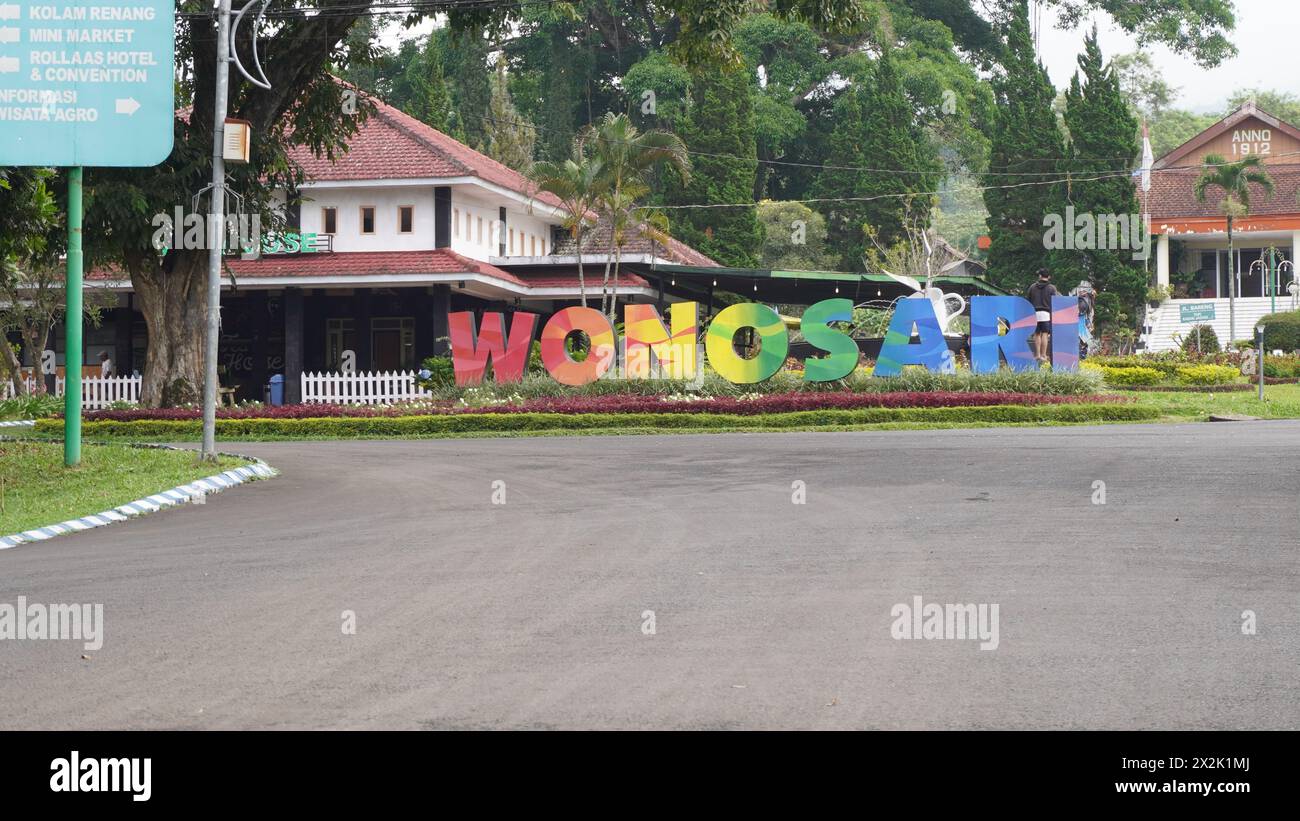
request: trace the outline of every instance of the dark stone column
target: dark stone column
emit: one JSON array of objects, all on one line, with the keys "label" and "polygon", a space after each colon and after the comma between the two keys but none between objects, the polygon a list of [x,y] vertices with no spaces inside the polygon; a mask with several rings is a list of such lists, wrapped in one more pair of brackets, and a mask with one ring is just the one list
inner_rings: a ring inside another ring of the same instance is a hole
[{"label": "dark stone column", "polygon": [[247,310],[252,312],[250,325],[252,366],[251,375],[253,383],[246,397],[261,402],[264,387],[268,380],[267,366],[269,327],[269,316],[267,310],[267,291],[249,291]]},{"label": "dark stone column", "polygon": [[372,293],[370,289],[356,289],[353,301],[355,307],[354,320],[356,332],[356,367],[358,372],[369,372],[374,370],[372,357],[371,334],[371,319],[373,314]]},{"label": "dark stone column", "polygon": [[415,329],[415,363],[417,371],[424,358],[432,355],[433,345],[432,298],[427,287],[419,290],[403,291],[404,295],[409,293],[410,297],[406,298],[405,305],[413,306]]},{"label": "dark stone column", "polygon": [[450,300],[451,289],[449,285],[434,285],[431,302],[432,320],[433,352],[435,356],[447,356],[450,352],[448,315],[451,309]]},{"label": "dark stone column", "polygon": [[284,293],[283,303],[284,309],[285,385],[285,404],[297,404],[301,402],[301,375],[304,368],[303,299],[302,290],[295,288],[287,288]]},{"label": "dark stone column", "polygon": [[435,224],[435,248],[441,248],[450,247],[452,234],[451,218],[452,214],[452,200],[451,187],[441,186],[434,189]]},{"label": "dark stone column", "polygon": [[130,376],[134,369],[132,335],[134,315],[131,305],[132,296],[128,294],[123,296],[118,307],[113,311],[114,321],[114,353],[113,360],[118,376]]}]

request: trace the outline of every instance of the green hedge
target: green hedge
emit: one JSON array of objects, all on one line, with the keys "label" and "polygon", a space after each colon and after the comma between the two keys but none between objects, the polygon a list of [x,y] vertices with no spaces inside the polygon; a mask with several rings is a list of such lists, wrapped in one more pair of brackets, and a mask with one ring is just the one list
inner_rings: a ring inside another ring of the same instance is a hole
[{"label": "green hedge", "polygon": [[1179,383],[1185,385],[1220,385],[1234,382],[1240,374],[1237,369],[1229,366],[1207,364],[1185,366],[1177,368],[1177,378]]},{"label": "green hedge", "polygon": [[545,373],[527,373],[520,382],[502,384],[489,380],[474,389],[462,389],[447,385],[433,386],[434,398],[454,400],[467,397],[467,390],[472,390],[470,405],[485,400],[518,396],[524,399],[578,396],[629,395],[656,396],[691,392],[706,396],[735,396],[754,393],[815,392],[853,391],[858,392],[905,392],[920,391],[1003,392],[1074,396],[1095,394],[1101,386],[1097,375],[1084,372],[1055,372],[1047,370],[1015,372],[1005,368],[991,374],[975,374],[965,369],[953,374],[941,374],[913,367],[894,377],[874,377],[870,368],[860,367],[843,380],[825,383],[805,382],[800,374],[782,370],[766,381],[753,384],[733,384],[706,367],[699,385],[680,380],[603,379],[581,386],[565,386]]},{"label": "green hedge", "polygon": [[1083,367],[1088,370],[1096,370],[1101,373],[1107,385],[1115,387],[1125,387],[1155,385],[1163,381],[1167,377],[1161,370],[1151,367],[1139,366],[1117,367],[1086,362]]},{"label": "green hedge", "polygon": [[[259,419],[218,419],[217,436],[225,439],[422,437],[481,432],[565,431],[630,428],[683,429],[784,429],[832,425],[846,426],[895,422],[991,423],[1138,421],[1159,417],[1158,409],[1132,404],[1065,404],[1061,405],[928,408],[901,408],[831,409],[751,416],[695,413],[638,413],[560,414],[553,413],[463,414],[376,418]],[[200,420],[141,420],[128,422],[100,421],[83,423],[84,437],[119,437],[154,440],[194,440],[201,437]],[[61,435],[62,419],[38,420],[35,433]]]},{"label": "green hedge", "polygon": [[1256,327],[1263,326],[1265,330],[1264,337],[1264,347],[1268,350],[1282,350],[1288,352],[1300,350],[1300,311],[1293,311],[1267,315],[1258,322]]},{"label": "green hedge", "polygon": [[1193,354],[1216,353],[1222,349],[1216,333],[1212,326],[1207,324],[1197,324],[1186,330],[1181,347],[1182,352]]}]

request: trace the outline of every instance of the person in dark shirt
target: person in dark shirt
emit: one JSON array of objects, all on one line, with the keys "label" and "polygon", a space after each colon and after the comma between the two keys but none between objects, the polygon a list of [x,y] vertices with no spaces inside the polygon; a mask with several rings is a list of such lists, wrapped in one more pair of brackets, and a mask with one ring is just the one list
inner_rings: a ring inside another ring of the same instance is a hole
[{"label": "person in dark shirt", "polygon": [[1051,299],[1059,293],[1050,282],[1051,274],[1046,268],[1039,268],[1038,273],[1038,280],[1029,287],[1027,296],[1036,314],[1036,332],[1033,338],[1035,358],[1040,362],[1049,361],[1049,349],[1051,334]]}]

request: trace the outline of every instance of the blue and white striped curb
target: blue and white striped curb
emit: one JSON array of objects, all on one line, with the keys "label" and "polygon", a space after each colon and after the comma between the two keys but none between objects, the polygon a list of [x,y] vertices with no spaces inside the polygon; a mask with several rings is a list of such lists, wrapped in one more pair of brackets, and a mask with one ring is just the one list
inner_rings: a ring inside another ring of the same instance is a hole
[{"label": "blue and white striped curb", "polygon": [[[278,472],[260,460],[251,460],[254,464],[230,470],[127,503],[111,510],[7,536],[0,536],[0,550],[8,549],[20,544],[44,541],[60,535],[92,529],[193,501],[249,481],[277,476]],[[167,446],[156,446],[164,449],[183,450]]]},{"label": "blue and white striped curb", "polygon": [[0,421],[0,428],[32,428],[35,424],[35,420],[21,420],[17,421]]}]

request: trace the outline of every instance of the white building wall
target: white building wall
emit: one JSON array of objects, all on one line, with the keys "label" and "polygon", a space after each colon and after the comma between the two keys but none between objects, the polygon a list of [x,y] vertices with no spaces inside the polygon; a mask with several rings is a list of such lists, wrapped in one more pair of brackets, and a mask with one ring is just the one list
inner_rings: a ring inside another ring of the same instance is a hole
[{"label": "white building wall", "polygon": [[[474,197],[461,188],[455,188],[452,197],[452,235],[451,246],[454,251],[469,257],[486,261],[490,258],[499,256],[499,206]],[[553,223],[524,212],[524,205],[507,206],[506,256],[539,256],[551,252],[550,227]],[[483,223],[480,242],[480,219]],[[513,252],[511,246],[512,238],[514,243]],[[536,249],[532,254],[530,248]]]},{"label": "white building wall", "polygon": [[[429,250],[435,248],[434,186],[376,186],[372,187],[313,187],[304,191],[305,200],[301,207],[302,233],[324,234],[324,208],[334,207],[338,211],[333,247],[336,252]],[[499,197],[474,197],[472,186],[458,185],[452,187],[451,250],[470,258],[485,261],[500,256]],[[524,203],[507,205],[506,256],[539,256],[551,253],[551,230],[560,220],[527,213]],[[361,210],[362,206],[374,206],[376,219],[375,233],[368,235],[361,234]],[[399,234],[399,206],[414,206],[413,233]]]},{"label": "white building wall", "polygon": [[[434,222],[434,190],[428,186],[404,186],[365,188],[310,188],[303,195],[309,200],[302,203],[302,232],[307,233],[324,233],[323,208],[337,207],[337,224],[333,247],[336,252],[429,250],[435,247]],[[362,206],[373,206],[375,210],[375,233],[367,236],[361,233],[361,210]],[[413,206],[413,231],[407,234],[399,233],[399,210],[400,206]]]}]

